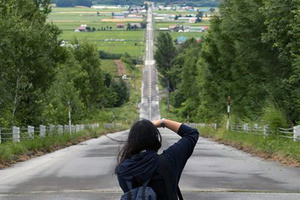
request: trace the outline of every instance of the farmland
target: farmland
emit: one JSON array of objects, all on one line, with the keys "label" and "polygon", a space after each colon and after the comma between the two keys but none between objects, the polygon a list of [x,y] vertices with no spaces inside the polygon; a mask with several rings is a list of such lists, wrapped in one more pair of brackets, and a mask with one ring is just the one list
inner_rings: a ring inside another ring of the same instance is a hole
[{"label": "farmland", "polygon": [[[155,24],[156,30],[156,35],[158,35],[161,30],[158,29],[164,28],[168,30],[169,26],[179,25],[191,27],[198,27],[209,26],[210,24],[210,18],[217,13],[217,9],[216,12],[212,13],[208,11],[211,8],[207,7],[200,7],[197,9],[202,10],[207,10],[207,11],[203,12],[203,17],[201,22],[197,23],[190,23],[186,20],[175,20],[168,18],[170,19],[164,20],[156,20]],[[183,36],[189,38],[193,38],[191,37],[197,38],[201,38],[207,33],[203,32],[184,32],[168,31],[164,31],[162,32],[167,32],[172,36],[173,40]],[[174,16],[175,15],[187,16],[191,15],[195,16],[197,13],[196,11],[178,10],[156,10],[155,12],[159,15],[161,16],[166,15],[170,15]]]},{"label": "farmland", "polygon": [[[96,45],[98,50],[106,51],[112,53],[124,53],[126,48],[126,52],[132,56],[138,58],[142,58],[145,47],[144,42],[144,30],[134,30],[128,31],[126,30],[127,24],[132,22],[135,23],[143,21],[143,19],[126,19],[125,23],[123,19],[113,19],[112,13],[117,13],[122,11],[122,8],[108,9],[77,8],[53,8],[51,13],[48,18],[48,22],[53,23],[59,27],[62,32],[59,38],[68,42],[72,42],[75,38],[79,41],[87,41],[92,43]],[[96,30],[92,32],[81,32],[77,33],[73,31],[83,24],[85,24],[94,29]],[[124,28],[117,28],[118,23],[124,24]]]}]

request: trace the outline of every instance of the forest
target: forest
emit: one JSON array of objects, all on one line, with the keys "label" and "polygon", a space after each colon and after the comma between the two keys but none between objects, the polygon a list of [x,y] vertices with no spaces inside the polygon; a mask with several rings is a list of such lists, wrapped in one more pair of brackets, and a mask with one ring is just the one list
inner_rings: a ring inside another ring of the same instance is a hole
[{"label": "forest", "polygon": [[[4,2],[0,0],[0,69],[1,73],[0,80],[0,127],[29,125],[66,123],[68,119],[68,103],[69,101],[72,109],[72,119],[74,123],[79,122],[84,119],[88,119],[91,115],[101,109],[120,106],[129,100],[129,90],[127,85],[122,79],[117,80],[108,73],[104,73],[101,69],[101,62],[99,52],[94,45],[84,42],[79,42],[74,39],[73,44],[69,47],[62,47],[61,42],[57,37],[62,33],[55,25],[46,22],[47,16],[51,11],[50,4],[50,0],[8,0]],[[131,62],[130,57],[128,62]]]},{"label": "forest", "polygon": [[158,36],[155,57],[162,85],[167,88],[170,93],[170,110],[183,118],[187,118],[191,121],[200,122],[222,122],[227,114],[227,97],[231,96],[231,121],[257,122],[267,123],[274,127],[299,125],[300,116],[300,0],[224,0],[219,5],[220,13],[211,20],[210,30],[200,43],[193,39],[189,40],[181,46],[176,47],[169,33],[162,33]]}]

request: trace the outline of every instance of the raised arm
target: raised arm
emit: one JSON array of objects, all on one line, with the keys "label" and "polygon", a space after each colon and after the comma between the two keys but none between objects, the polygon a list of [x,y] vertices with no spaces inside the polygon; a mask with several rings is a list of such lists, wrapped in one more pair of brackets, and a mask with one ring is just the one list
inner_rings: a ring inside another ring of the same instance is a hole
[{"label": "raised arm", "polygon": [[180,127],[183,124],[175,121],[174,121],[166,119],[162,119],[160,120],[156,120],[151,122],[157,127],[162,127],[163,123],[165,127],[177,133],[178,133],[178,131]]},{"label": "raised arm", "polygon": [[[175,132],[182,138],[178,140],[178,141],[167,148],[163,153],[168,161],[168,165],[169,165],[171,171],[175,171],[178,173],[174,173],[179,177],[173,177],[178,181],[182,171],[188,159],[191,155],[197,142],[199,135],[199,134],[198,130],[181,123],[170,120],[164,120],[165,126]],[[163,120],[156,120],[158,121],[153,121],[153,124],[157,127],[161,127],[162,121]]]}]

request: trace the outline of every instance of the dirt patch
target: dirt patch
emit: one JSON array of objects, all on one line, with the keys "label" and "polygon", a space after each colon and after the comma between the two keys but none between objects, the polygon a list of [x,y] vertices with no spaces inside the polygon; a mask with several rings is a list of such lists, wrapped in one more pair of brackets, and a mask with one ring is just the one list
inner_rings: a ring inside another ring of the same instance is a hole
[{"label": "dirt patch", "polygon": [[141,22],[144,20],[142,19],[135,19],[129,18],[131,19],[127,18],[129,19],[102,19],[99,21],[106,22]]},{"label": "dirt patch", "polygon": [[117,66],[117,70],[119,75],[125,75],[126,74],[125,69],[124,63],[120,60],[114,60],[114,62]]},{"label": "dirt patch", "polygon": [[203,136],[205,137],[222,144],[233,147],[237,149],[251,154],[251,155],[259,157],[267,160],[272,161],[278,162],[284,165],[294,167],[300,167],[300,162],[294,159],[286,157],[277,153],[268,153],[260,151],[249,146],[244,146],[241,144],[237,142],[229,141],[223,139],[211,137],[212,136]]}]

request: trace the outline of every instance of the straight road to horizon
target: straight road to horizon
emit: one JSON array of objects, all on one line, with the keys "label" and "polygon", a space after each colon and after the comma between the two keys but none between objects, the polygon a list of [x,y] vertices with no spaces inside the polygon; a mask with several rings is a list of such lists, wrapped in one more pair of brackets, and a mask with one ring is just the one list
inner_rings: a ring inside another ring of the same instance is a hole
[{"label": "straight road to horizon", "polygon": [[[129,131],[123,131],[87,141],[25,162],[17,164],[12,167],[0,171],[0,200],[7,200],[115,200],[119,199],[122,193],[117,182],[117,178],[114,174],[114,168],[116,164],[116,158],[120,144],[110,138],[125,140]],[[286,167],[277,163],[266,161],[235,149],[200,137],[193,154],[186,165],[181,178],[180,185],[185,200],[300,200],[300,168]],[[157,77],[153,56],[153,40],[152,9],[150,8],[148,15],[147,42],[147,52],[143,75],[142,102],[140,106],[140,117],[150,119],[159,119]],[[176,142],[179,138],[176,134],[165,129],[160,129],[163,139],[163,143],[161,151]]]}]

